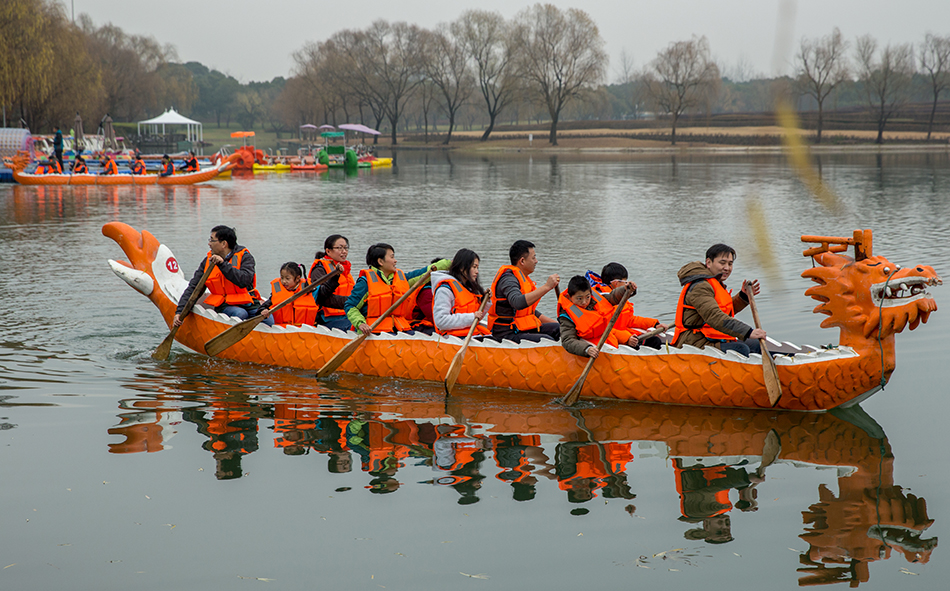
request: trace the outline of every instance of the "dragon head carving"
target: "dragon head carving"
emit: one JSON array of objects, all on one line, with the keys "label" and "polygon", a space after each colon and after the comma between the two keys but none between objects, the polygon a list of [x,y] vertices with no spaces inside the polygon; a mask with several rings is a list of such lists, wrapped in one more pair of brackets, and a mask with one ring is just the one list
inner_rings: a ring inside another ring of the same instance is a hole
[{"label": "dragon head carving", "polygon": [[831,252],[814,254],[814,260],[820,265],[802,272],[802,276],[811,279],[819,285],[807,289],[805,294],[821,302],[813,312],[829,315],[821,324],[822,328],[839,327],[842,331],[842,341],[857,339],[884,339],[902,331],[908,324],[912,331],[922,322],[926,323],[931,312],[937,311],[936,302],[927,290],[928,286],[938,285],[943,282],[931,266],[900,267],[881,256],[869,256],[860,260]]}]

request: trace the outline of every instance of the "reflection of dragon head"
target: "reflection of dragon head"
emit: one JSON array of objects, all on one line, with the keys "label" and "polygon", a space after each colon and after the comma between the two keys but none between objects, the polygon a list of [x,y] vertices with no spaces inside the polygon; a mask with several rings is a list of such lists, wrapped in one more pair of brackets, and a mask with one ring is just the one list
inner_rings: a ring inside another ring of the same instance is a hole
[{"label": "reflection of dragon head", "polygon": [[916,329],[920,322],[926,323],[931,312],[938,310],[936,303],[927,290],[928,286],[941,284],[942,280],[930,266],[899,267],[880,256],[869,256],[860,260],[830,252],[814,254],[814,260],[821,265],[805,271],[801,275],[818,283],[804,293],[821,302],[813,311],[830,316],[821,323],[822,328],[837,327],[841,329],[841,342],[853,347],[862,341],[884,339],[902,331],[909,324],[911,330]]}]

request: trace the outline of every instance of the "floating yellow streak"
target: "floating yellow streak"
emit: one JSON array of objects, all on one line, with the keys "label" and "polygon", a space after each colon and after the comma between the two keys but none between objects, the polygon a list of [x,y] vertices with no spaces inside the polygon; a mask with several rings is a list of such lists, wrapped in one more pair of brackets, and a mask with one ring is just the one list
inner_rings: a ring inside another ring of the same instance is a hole
[{"label": "floating yellow streak", "polygon": [[810,151],[802,139],[799,129],[797,115],[788,102],[781,101],[777,104],[776,111],[778,121],[783,130],[783,142],[788,159],[793,169],[801,181],[826,209],[831,212],[837,212],[840,208],[840,202],[837,196],[828,186],[824,184],[810,161]]},{"label": "floating yellow streak", "polygon": [[763,206],[760,197],[757,193],[750,191],[746,198],[746,211],[753,242],[755,246],[754,255],[768,275],[770,280],[776,282],[778,288],[781,289],[782,276],[775,256]]}]

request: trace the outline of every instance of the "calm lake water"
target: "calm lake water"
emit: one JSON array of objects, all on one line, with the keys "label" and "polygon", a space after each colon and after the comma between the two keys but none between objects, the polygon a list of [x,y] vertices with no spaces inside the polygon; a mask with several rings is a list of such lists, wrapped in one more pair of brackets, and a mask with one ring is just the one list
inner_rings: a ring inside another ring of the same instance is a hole
[{"label": "calm lake water", "polygon": [[[99,229],[114,219],[148,230],[170,247],[190,274],[206,251],[208,230],[218,223],[232,224],[258,261],[258,284],[265,287],[285,261],[309,262],[327,234],[342,233],[350,239],[355,270],[372,242],[392,243],[401,267],[408,270],[467,246],[481,255],[482,283],[488,285],[513,240],[526,237],[538,246],[537,280],[557,271],[563,279],[614,260],[625,264],[638,284],[637,312],[670,321],[679,289],[675,271],[721,240],[739,249],[733,284],[755,276],[764,284],[759,309],[771,337],[814,345],[837,342],[836,331],[822,330],[800,273],[812,264],[801,256],[800,234],[849,235],[857,228],[874,229],[874,252],[902,265],[929,264],[947,279],[950,254],[950,161],[946,153],[822,156],[817,165],[838,196],[832,205],[815,200],[780,156],[487,156],[401,152],[393,169],[327,174],[262,175],[178,188],[43,188],[0,185],[0,296],[6,303],[0,330],[0,589],[515,589],[621,588],[784,589],[827,583],[875,588],[945,589],[950,570],[939,543],[950,521],[948,398],[948,312],[936,312],[926,326],[897,336],[898,368],[887,388],[847,415],[728,411],[586,401],[574,412],[555,407],[549,397],[461,387],[447,404],[440,385],[340,375],[327,382],[301,372],[215,360],[176,347],[164,364],[149,357],[167,331],[152,304],[113,275],[106,261],[125,256]],[[765,435],[774,428],[783,447],[777,462],[759,470]],[[554,298],[548,296],[540,309],[553,315]],[[945,287],[933,290],[939,305],[946,303]]]}]

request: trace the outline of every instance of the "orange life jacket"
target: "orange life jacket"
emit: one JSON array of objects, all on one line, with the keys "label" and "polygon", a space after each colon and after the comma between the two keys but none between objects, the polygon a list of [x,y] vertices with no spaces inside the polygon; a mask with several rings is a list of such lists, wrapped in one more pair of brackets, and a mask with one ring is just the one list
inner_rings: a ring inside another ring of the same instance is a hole
[{"label": "orange life jacket", "polygon": [[[332,293],[345,298],[350,295],[355,285],[355,280],[349,272],[340,273],[338,288]],[[327,275],[335,269],[334,263],[330,259],[324,258],[319,258],[314,260],[307,275],[311,275],[315,267],[322,265]],[[324,305],[319,308],[325,317],[340,316],[344,316],[346,312],[342,309],[329,307]]]},{"label": "orange life jacket", "polygon": [[[675,316],[675,328],[673,342],[677,342],[679,335],[687,330],[691,330],[695,332],[700,332],[710,340],[725,341],[737,341],[737,338],[717,330],[707,324],[700,326],[685,326],[683,319],[685,309],[696,309],[685,304],[685,298],[689,289],[694,284],[690,283],[683,288],[678,301]],[[712,286],[716,301],[722,311],[729,316],[734,316],[733,300],[730,292],[725,289],[718,279],[711,277],[705,280]]]},{"label": "orange life jacket", "polygon": [[145,163],[138,159],[133,162],[131,169],[133,175],[142,175],[146,174],[146,170]]},{"label": "orange life jacket", "polygon": [[[656,319],[645,317],[636,316],[634,310],[634,304],[630,299],[624,304],[624,308],[621,312],[615,325],[615,330],[636,329],[648,330],[654,328],[658,322]],[[612,291],[610,287],[602,283],[591,288],[602,294],[610,293]]]},{"label": "orange life jacket", "polygon": [[[410,286],[402,270],[396,269],[392,279],[392,284],[386,283],[376,270],[369,269],[360,270],[359,276],[366,278],[368,289],[366,299],[367,311],[365,315],[366,322],[371,325],[398,299],[410,290]],[[374,331],[375,333],[398,331],[405,331],[410,329],[410,321],[415,303],[414,298],[409,297],[393,313],[381,322]]]},{"label": "orange life jacket", "polygon": [[104,169],[103,173],[107,175],[118,175],[118,170],[116,162],[113,159],[109,158],[104,165]]},{"label": "orange life jacket", "polygon": [[[591,290],[591,300],[594,304],[594,309],[584,309],[572,302],[566,290],[561,293],[558,303],[558,307],[561,313],[566,314],[574,324],[579,338],[595,343],[599,341],[615,308],[597,290]],[[618,337],[612,331],[605,343],[615,347],[619,345]]]},{"label": "orange life jacket", "polygon": [[85,174],[89,171],[85,163],[86,162],[79,161],[74,164],[73,171],[74,174]]},{"label": "orange life jacket", "polygon": [[195,172],[199,170],[198,163],[196,159],[193,158],[186,160],[181,170],[185,172]]},{"label": "orange life jacket", "polygon": [[51,173],[62,174],[63,172],[59,162],[56,158],[50,161],[51,167]]},{"label": "orange life jacket", "polygon": [[[315,324],[318,308],[311,294],[297,298],[290,306],[286,306],[274,312],[273,316],[275,324],[290,324],[311,326]],[[275,279],[271,283],[272,294],[271,298],[272,306],[277,305],[291,297],[301,289],[305,288],[307,285],[303,280],[296,290],[292,292],[284,288],[279,279]]]},{"label": "orange life jacket", "polygon": [[[433,294],[444,284],[449,286],[454,295],[454,302],[451,310],[451,314],[457,314],[474,313],[478,311],[481,303],[481,298],[470,292],[455,277],[450,277],[440,281],[433,290]],[[439,330],[437,326],[436,329],[439,334],[459,336],[463,338],[467,336],[469,328],[460,328],[447,331]],[[490,330],[479,322],[473,334],[480,335],[485,335],[490,334]]]},{"label": "orange life jacket", "polygon": [[54,170],[50,165],[46,164],[39,164],[32,174],[39,175],[53,174]]},{"label": "orange life jacket", "polygon": [[173,175],[175,171],[174,166],[171,160],[168,160],[163,166],[162,174],[166,176]]},{"label": "orange life jacket", "polygon": [[[224,304],[229,305],[244,305],[254,303],[255,299],[259,301],[260,297],[256,289],[256,274],[253,280],[251,289],[241,288],[227,279],[216,265],[206,281],[206,286],[212,294],[206,298],[205,303],[216,308]],[[243,249],[234,253],[228,263],[236,268],[240,268],[242,258],[248,249]],[[205,265],[211,264],[210,259],[213,253],[209,250]]]},{"label": "orange life jacket", "polygon": [[492,300],[488,315],[488,326],[491,331],[496,324],[503,327],[512,325],[519,331],[530,331],[539,329],[542,321],[534,314],[540,299],[523,309],[515,311],[514,317],[500,317],[497,313],[497,305],[499,301],[506,301],[498,297],[496,290],[497,284],[505,271],[511,271],[518,280],[521,292],[526,295],[532,292],[537,288],[536,283],[523,273],[517,266],[509,265],[500,267],[490,289]]}]

